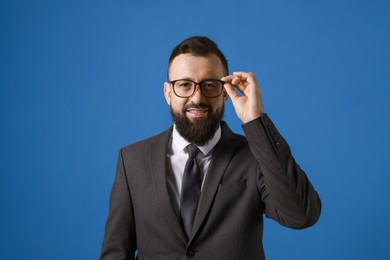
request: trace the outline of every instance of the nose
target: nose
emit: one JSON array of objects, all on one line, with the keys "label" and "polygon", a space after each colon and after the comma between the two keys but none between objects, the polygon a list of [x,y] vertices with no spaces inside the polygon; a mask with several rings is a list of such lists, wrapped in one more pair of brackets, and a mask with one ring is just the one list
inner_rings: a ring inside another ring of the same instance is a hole
[{"label": "nose", "polygon": [[195,90],[194,94],[190,97],[190,101],[191,101],[196,104],[199,104],[206,98],[201,91],[200,86],[201,85],[197,84],[196,83]]}]

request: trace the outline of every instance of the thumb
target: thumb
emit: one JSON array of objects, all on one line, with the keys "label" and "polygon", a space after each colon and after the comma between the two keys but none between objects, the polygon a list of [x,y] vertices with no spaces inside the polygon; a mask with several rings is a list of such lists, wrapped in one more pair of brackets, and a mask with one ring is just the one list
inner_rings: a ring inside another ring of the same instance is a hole
[{"label": "thumb", "polygon": [[239,97],[239,95],[232,85],[229,83],[225,83],[224,86],[225,89],[232,101],[234,102],[237,97]]}]

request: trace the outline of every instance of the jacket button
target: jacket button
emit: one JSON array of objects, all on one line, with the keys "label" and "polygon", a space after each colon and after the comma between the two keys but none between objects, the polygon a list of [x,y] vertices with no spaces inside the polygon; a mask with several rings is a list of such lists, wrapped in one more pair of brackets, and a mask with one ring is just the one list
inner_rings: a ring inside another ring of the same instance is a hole
[{"label": "jacket button", "polygon": [[196,253],[195,250],[188,250],[186,254],[187,254],[188,257],[193,257],[195,254]]}]

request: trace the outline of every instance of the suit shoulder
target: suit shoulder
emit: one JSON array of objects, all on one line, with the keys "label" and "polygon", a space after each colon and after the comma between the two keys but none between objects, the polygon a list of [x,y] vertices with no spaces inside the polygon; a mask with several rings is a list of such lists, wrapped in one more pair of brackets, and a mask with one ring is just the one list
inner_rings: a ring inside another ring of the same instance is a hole
[{"label": "suit shoulder", "polygon": [[230,129],[226,123],[227,122],[222,121],[221,128],[222,126],[222,136],[228,140],[233,141],[237,143],[242,145],[243,144],[247,143],[247,138],[244,136],[240,134],[238,134],[234,132]]},{"label": "suit shoulder", "polygon": [[142,140],[133,143],[121,148],[122,151],[125,152],[129,152],[133,150],[140,151],[141,151],[146,148],[148,148],[151,144],[159,142],[168,142],[169,140],[170,134],[171,136],[172,127],[158,134]]}]

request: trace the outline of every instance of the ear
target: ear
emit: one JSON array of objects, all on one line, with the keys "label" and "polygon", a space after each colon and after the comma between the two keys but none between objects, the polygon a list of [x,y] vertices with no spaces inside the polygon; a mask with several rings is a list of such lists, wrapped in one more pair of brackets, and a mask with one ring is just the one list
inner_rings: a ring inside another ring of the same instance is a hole
[{"label": "ear", "polygon": [[224,88],[223,91],[223,95],[222,93],[224,102],[226,102],[229,96],[226,90]]},{"label": "ear", "polygon": [[165,82],[164,85],[164,94],[166,101],[168,104],[169,105],[170,105],[171,97],[172,87],[171,89],[171,84],[167,82]]}]

